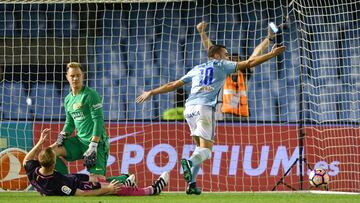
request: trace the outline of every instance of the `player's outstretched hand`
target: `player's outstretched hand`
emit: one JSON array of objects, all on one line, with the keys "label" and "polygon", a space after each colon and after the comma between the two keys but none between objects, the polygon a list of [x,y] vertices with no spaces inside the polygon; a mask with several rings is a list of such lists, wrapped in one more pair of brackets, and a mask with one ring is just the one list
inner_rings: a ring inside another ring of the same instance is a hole
[{"label": "player's outstretched hand", "polygon": [[284,46],[279,46],[278,44],[274,44],[272,48],[271,52],[276,56],[282,53],[286,50],[286,47]]},{"label": "player's outstretched hand", "polygon": [[269,40],[273,40],[275,36],[275,35],[270,27],[268,27],[268,33],[267,37]]},{"label": "player's outstretched hand", "polygon": [[87,168],[92,167],[96,165],[96,159],[97,149],[98,143],[94,142],[91,142],[88,149],[87,150],[83,155],[83,159],[84,161],[83,163]]},{"label": "player's outstretched hand", "polygon": [[117,180],[113,180],[105,187],[110,191],[106,194],[117,194],[121,187],[121,185],[119,181]]},{"label": "player's outstretched hand", "polygon": [[150,91],[146,91],[144,92],[136,98],[136,103],[142,103],[147,100],[147,99],[151,97],[151,93]]},{"label": "player's outstretched hand", "polygon": [[91,167],[95,166],[96,164],[96,152],[90,152],[92,153],[88,153],[86,156],[84,153],[83,160],[84,160],[83,165],[88,168]]},{"label": "player's outstretched hand", "polygon": [[59,147],[63,146],[65,140],[67,136],[66,132],[62,131],[61,131],[58,136],[56,142],[57,146]]},{"label": "player's outstretched hand", "polygon": [[48,136],[51,129],[47,128],[46,128],[42,130],[39,140],[37,144],[41,145],[42,144],[44,143],[47,137]]},{"label": "player's outstretched hand", "polygon": [[205,32],[205,30],[207,27],[207,23],[204,21],[200,21],[202,22],[198,23],[196,27],[199,33]]}]

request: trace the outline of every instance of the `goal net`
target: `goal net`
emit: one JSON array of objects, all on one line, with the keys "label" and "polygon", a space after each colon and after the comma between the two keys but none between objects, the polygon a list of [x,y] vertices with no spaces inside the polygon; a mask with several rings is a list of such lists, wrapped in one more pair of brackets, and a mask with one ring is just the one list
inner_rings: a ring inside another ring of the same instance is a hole
[{"label": "goal net", "polygon": [[[110,140],[110,150],[107,171],[108,177],[124,173],[135,173],[139,186],[149,185],[164,171],[171,171],[170,191],[184,191],[186,186],[179,161],[183,157],[188,158],[195,147],[186,122],[182,119],[181,108],[190,92],[190,86],[185,86],[182,90],[155,96],[143,104],[135,104],[135,97],[143,92],[179,78],[196,65],[207,61],[207,55],[195,26],[202,21],[208,22],[207,34],[214,43],[225,45],[230,54],[238,54],[242,60],[249,58],[257,45],[266,38],[270,21],[280,26],[280,33],[274,40],[286,46],[286,52],[256,67],[246,76],[247,98],[250,114],[247,118],[221,113],[222,97],[220,93],[216,113],[217,127],[212,159],[204,162],[198,177],[197,185],[205,191],[254,191],[318,189],[310,187],[307,180],[311,168],[325,168],[331,176],[327,190],[359,192],[360,184],[359,164],[360,160],[359,106],[360,90],[359,16],[360,1],[288,0],[276,1],[256,0],[242,1],[235,0],[171,1],[87,1],[33,1],[10,1],[0,4],[0,168],[0,188],[7,190],[28,189],[28,183],[21,163],[26,153],[38,139],[41,129],[49,127],[53,130],[45,146],[54,142],[65,121],[63,101],[70,89],[65,77],[67,62],[78,61],[85,67],[86,79],[84,84],[96,90],[102,98],[105,123]],[[68,163],[71,172],[86,172],[81,161]],[[272,44],[264,50],[271,51]]]}]

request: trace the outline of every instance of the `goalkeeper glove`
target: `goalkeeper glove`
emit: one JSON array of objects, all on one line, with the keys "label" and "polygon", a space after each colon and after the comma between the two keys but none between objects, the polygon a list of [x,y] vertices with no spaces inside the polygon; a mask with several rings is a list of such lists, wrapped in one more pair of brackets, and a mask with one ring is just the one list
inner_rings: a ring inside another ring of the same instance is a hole
[{"label": "goalkeeper glove", "polygon": [[63,146],[65,140],[67,136],[67,133],[65,131],[61,131],[58,136],[56,142],[57,146],[59,147]]},{"label": "goalkeeper glove", "polygon": [[83,155],[84,162],[84,166],[88,167],[92,167],[96,165],[96,156],[98,143],[94,142],[91,142],[88,149],[87,150]]}]

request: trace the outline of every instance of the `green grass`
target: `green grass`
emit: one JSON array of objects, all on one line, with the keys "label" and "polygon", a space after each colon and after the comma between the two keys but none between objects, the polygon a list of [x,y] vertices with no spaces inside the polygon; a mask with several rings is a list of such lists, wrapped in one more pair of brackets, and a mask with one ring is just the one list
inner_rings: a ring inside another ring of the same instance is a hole
[{"label": "green grass", "polygon": [[204,193],[199,196],[189,196],[183,193],[167,193],[165,192],[158,196],[134,197],[103,196],[97,197],[44,197],[34,192],[0,192],[0,202],[28,202],[26,203],[57,202],[66,203],[70,202],[83,203],[92,202],[101,203],[114,202],[119,203],[123,202],[138,203],[146,203],[150,202],[159,203],[176,203],[180,202],[193,203],[223,203],[236,202],[259,203],[314,203],[312,202],[321,203],[351,203],[360,202],[360,195],[328,194],[295,193],[271,193],[273,192],[265,193]]}]

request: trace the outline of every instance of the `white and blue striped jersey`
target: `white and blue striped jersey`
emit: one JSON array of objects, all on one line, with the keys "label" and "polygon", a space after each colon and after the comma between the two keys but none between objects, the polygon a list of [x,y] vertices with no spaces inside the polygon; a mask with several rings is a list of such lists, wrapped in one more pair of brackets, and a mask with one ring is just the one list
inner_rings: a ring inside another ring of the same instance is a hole
[{"label": "white and blue striped jersey", "polygon": [[214,59],[204,63],[196,66],[180,79],[186,84],[187,83],[192,82],[191,92],[186,102],[186,106],[191,105],[204,105],[211,106],[215,107],[217,100],[217,96],[220,90],[223,86],[226,76],[234,72],[236,67],[236,62],[229,61],[225,60],[216,60]]}]

